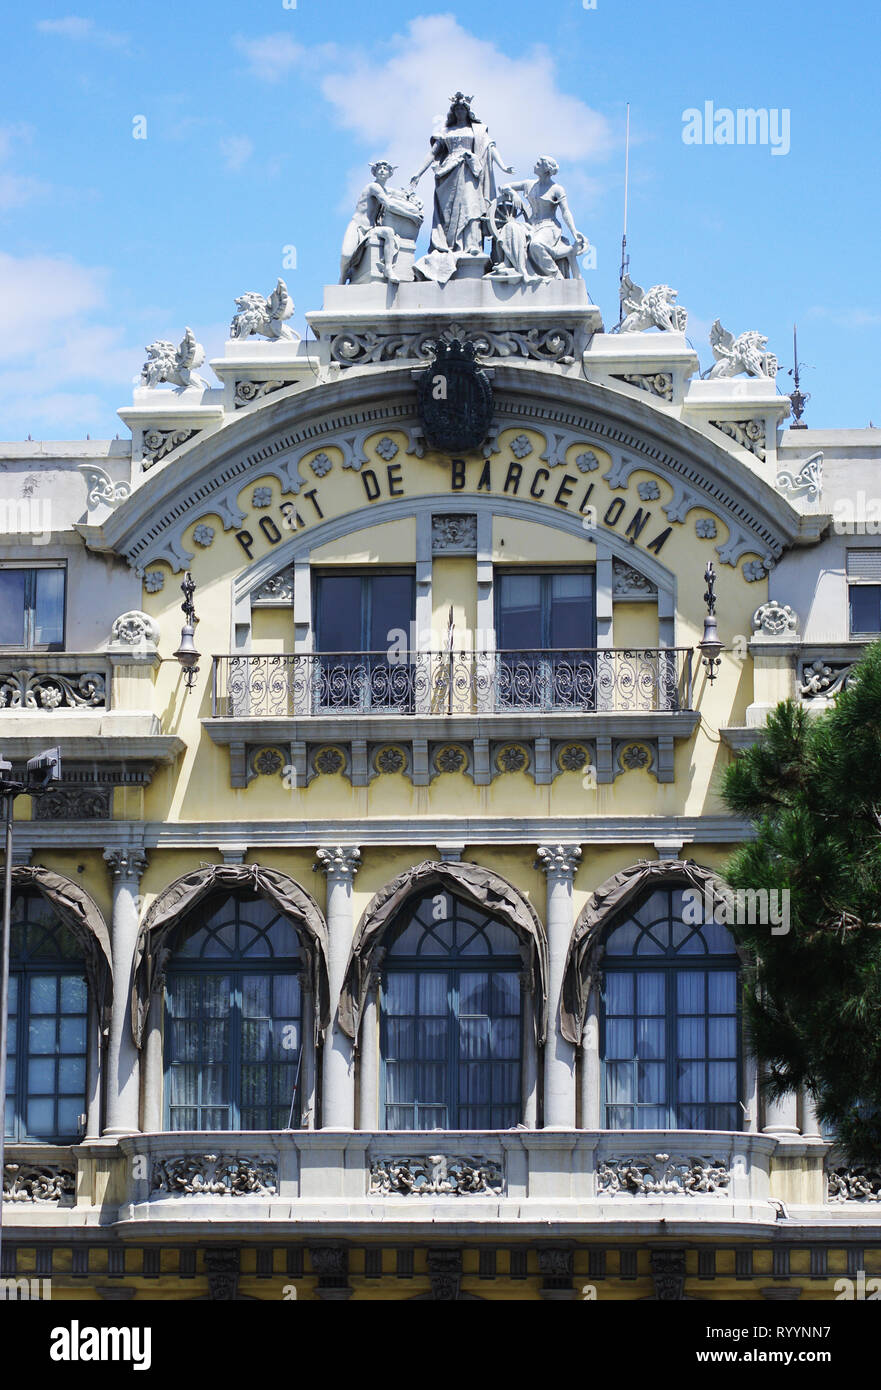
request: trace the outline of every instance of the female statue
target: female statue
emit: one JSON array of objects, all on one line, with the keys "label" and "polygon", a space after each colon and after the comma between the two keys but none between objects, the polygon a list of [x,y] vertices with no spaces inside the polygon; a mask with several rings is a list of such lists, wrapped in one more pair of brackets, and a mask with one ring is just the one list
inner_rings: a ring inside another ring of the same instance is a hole
[{"label": "female statue", "polygon": [[486,128],[477,118],[471,107],[471,98],[457,92],[451,102],[444,133],[431,139],[431,151],[423,165],[410,181],[409,189],[414,192],[422,176],[429,167],[434,167],[435,183],[434,212],[430,253],[417,264],[425,277],[444,283],[455,271],[457,254],[478,256],[483,254],[484,223],[490,202],[495,198],[493,165],[498,164],[507,174],[514,171],[503,163]]},{"label": "female statue", "polygon": [[[549,157],[540,157],[534,166],[535,180],[517,183],[511,186],[525,193],[531,209],[531,218],[529,224],[529,260],[540,275],[560,279],[564,273],[560,265],[565,265],[569,278],[583,278],[577,257],[585,252],[589,243],[577,230],[568,203],[565,190],[556,180],[559,169],[558,162]],[[572,237],[572,242],[567,241],[557,220],[557,209]]]}]

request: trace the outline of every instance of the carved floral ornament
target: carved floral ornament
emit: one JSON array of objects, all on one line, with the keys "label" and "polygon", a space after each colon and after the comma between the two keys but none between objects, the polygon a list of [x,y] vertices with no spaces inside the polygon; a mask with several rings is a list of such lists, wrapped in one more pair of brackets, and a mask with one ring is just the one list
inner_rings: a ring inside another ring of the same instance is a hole
[{"label": "carved floral ornament", "polygon": [[798,617],[790,605],[781,605],[772,599],[757,608],[752,617],[752,625],[755,632],[766,636],[777,637],[795,634],[798,626]]}]

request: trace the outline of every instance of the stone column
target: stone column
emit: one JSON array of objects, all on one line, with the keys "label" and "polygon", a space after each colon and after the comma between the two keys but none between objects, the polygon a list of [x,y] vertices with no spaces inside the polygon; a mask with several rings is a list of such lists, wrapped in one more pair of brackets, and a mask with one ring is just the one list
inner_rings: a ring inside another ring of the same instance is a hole
[{"label": "stone column", "polygon": [[131,1033],[130,981],[139,920],[138,889],[147,861],[143,851],[129,847],[104,851],[104,856],[113,876],[113,893],[111,939],[113,978],[113,999],[107,1060],[106,1109],[105,1136],[116,1136],[139,1132],[139,1057]]},{"label": "stone column", "polygon": [[300,1102],[299,1115],[294,1115],[294,1128],[315,1129],[315,1080],[316,1058],[315,1023],[315,1000],[312,981],[306,971],[301,977],[301,987],[303,1004],[302,1015],[303,1022],[302,1026],[300,1088]]},{"label": "stone column", "polygon": [[85,1139],[98,1139],[101,1133],[100,1116],[101,1071],[100,1064],[101,1038],[98,1005],[89,990],[87,1025],[87,1051],[86,1120]]},{"label": "stone column", "polygon": [[534,1000],[535,983],[532,968],[526,968],[520,974],[522,1001],[522,1053],[521,1122],[530,1129],[537,1128],[538,1074],[538,1064]]},{"label": "stone column", "polygon": [[378,998],[380,983],[380,976],[377,970],[372,974],[366,999],[360,1033],[359,1054],[359,1129],[371,1131],[379,1128],[379,1027]]},{"label": "stone column", "polygon": [[582,1037],[582,1063],[581,1128],[588,1130],[595,1130],[603,1127],[601,1121],[601,1084],[599,1038],[599,999],[597,987],[593,986],[590,991],[584,1029]]},{"label": "stone column", "polygon": [[352,885],[360,862],[360,850],[352,847],[332,846],[318,848],[316,868],[322,869],[327,877],[328,966],[331,1008],[331,1025],[325,1037],[323,1059],[322,1127],[353,1129],[355,1121],[354,1100],[353,1044],[340,1027],[338,1005],[353,935]]},{"label": "stone column", "polygon": [[163,1080],[162,1015],[164,1002],[162,994],[154,994],[150,1002],[143,1052],[142,1079],[142,1128],[145,1133],[161,1132],[164,1128],[163,1121]]},{"label": "stone column", "polygon": [[763,1132],[774,1137],[785,1139],[800,1135],[798,1120],[798,1097],[795,1091],[787,1093],[778,1101],[765,1100],[764,1113],[765,1122]]},{"label": "stone column", "polygon": [[544,1056],[544,1127],[574,1129],[576,1119],[575,1088],[575,1047],[562,1037],[559,1018],[563,971],[574,925],[572,893],[574,875],[582,852],[578,846],[539,846],[536,865],[544,870],[547,880],[547,902],[546,923],[549,957],[548,982],[548,1030]]},{"label": "stone column", "polygon": [[805,1137],[815,1139],[823,1139],[821,1124],[817,1116],[815,1102],[807,1088],[803,1088],[801,1093],[802,1123],[802,1132]]}]

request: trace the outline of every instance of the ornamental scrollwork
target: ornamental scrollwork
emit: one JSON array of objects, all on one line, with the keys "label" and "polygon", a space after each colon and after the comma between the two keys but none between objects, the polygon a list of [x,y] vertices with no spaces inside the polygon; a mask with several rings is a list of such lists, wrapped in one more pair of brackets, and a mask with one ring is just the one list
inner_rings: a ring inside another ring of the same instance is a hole
[{"label": "ornamental scrollwork", "polygon": [[764,420],[753,418],[744,419],[710,420],[710,424],[763,461],[766,457],[765,443],[766,435]]},{"label": "ornamental scrollwork", "polygon": [[75,1196],[76,1182],[75,1168],[54,1164],[28,1164],[6,1163],[4,1167],[2,1198],[4,1202],[20,1203],[25,1202],[59,1204],[72,1204]]},{"label": "ornamental scrollwork", "polygon": [[663,1152],[651,1156],[608,1159],[600,1162],[597,1169],[597,1194],[602,1197],[633,1196],[696,1196],[724,1194],[729,1189],[731,1178],[727,1166],[720,1160],[707,1157],[671,1157]]},{"label": "ornamental scrollwork", "polygon": [[145,471],[151,467],[199,433],[198,429],[176,429],[164,430],[157,428],[149,428],[144,431],[142,441],[142,467]]},{"label": "ornamental scrollwork", "polygon": [[881,1172],[861,1165],[853,1168],[837,1166],[827,1171],[827,1195],[829,1203],[852,1202],[874,1203],[881,1202]]},{"label": "ornamental scrollwork", "polygon": [[856,680],[856,662],[838,662],[830,660],[827,664],[821,657],[811,662],[806,662],[802,665],[799,689],[802,699],[829,698],[848,688]]},{"label": "ornamental scrollwork", "polygon": [[273,1196],[277,1191],[277,1164],[275,1160],[248,1156],[219,1154],[172,1156],[154,1161],[151,1176],[151,1191],[170,1195],[239,1197],[244,1196]]},{"label": "ornamental scrollwork", "polygon": [[481,358],[519,357],[569,366],[575,359],[576,344],[573,333],[564,328],[527,328],[502,331],[472,330],[460,325],[450,325],[439,334],[423,331],[411,334],[389,333],[368,329],[334,334],[330,339],[330,358],[343,366],[366,365],[405,359],[425,360],[432,356],[439,342],[448,344],[455,339],[464,344],[470,344]]},{"label": "ornamental scrollwork", "polygon": [[395,1196],[435,1196],[500,1195],[504,1189],[504,1178],[500,1165],[494,1160],[479,1156],[451,1156],[437,1154],[422,1156],[383,1157],[375,1159],[370,1166],[370,1195]]},{"label": "ornamental scrollwork", "polygon": [[55,673],[37,672],[25,669],[0,673],[0,708],[53,710],[63,707],[106,707],[106,689],[105,676],[93,671],[70,677]]},{"label": "ornamental scrollwork", "polygon": [[752,618],[752,626],[755,632],[771,636],[779,637],[797,631],[798,619],[797,615],[789,605],[782,605],[773,600],[767,602],[759,606],[755,611]]},{"label": "ornamental scrollwork", "polygon": [[795,496],[804,495],[811,503],[819,498],[823,484],[823,451],[817,451],[804,461],[797,472],[782,470],[778,472],[776,482],[779,489],[790,492]]},{"label": "ornamental scrollwork", "polygon": [[292,380],[276,379],[267,379],[265,380],[237,380],[235,384],[234,397],[234,408],[240,409],[266,396],[284,388],[292,384]]}]

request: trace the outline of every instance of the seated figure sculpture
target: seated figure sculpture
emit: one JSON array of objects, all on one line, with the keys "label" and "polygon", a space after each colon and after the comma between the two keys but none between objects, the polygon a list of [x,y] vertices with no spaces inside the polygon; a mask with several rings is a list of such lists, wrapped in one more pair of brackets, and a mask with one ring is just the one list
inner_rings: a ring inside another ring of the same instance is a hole
[{"label": "seated figure sculpture", "polygon": [[[530,217],[528,229],[528,259],[533,270],[538,276],[554,278],[583,278],[577,258],[587,250],[589,243],[577,229],[569,207],[565,189],[556,179],[559,168],[557,161],[547,156],[541,156],[534,165],[535,179],[514,183],[510,187],[515,191],[524,193],[530,207]],[[558,209],[572,238],[571,242],[566,239],[557,217]]]},{"label": "seated figure sculpture", "polygon": [[384,221],[387,212],[397,212],[415,224],[421,221],[422,203],[408,191],[391,189],[386,187],[395,167],[388,160],[378,160],[370,165],[373,178],[364,188],[359,196],[355,211],[345,233],[341,254],[340,283],[345,284],[350,281],[358,270],[368,243],[378,244],[382,251],[377,268],[384,277],[392,283],[397,283],[400,278],[395,269],[401,239],[395,229]]}]

